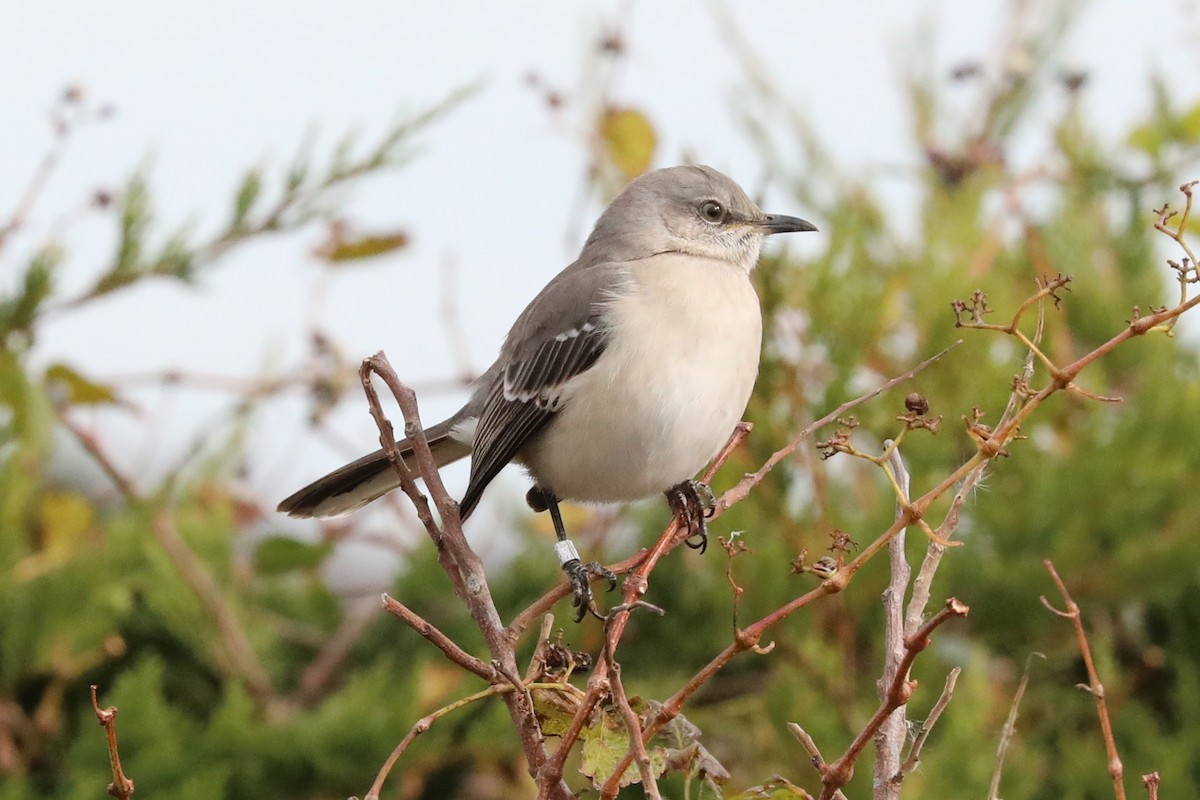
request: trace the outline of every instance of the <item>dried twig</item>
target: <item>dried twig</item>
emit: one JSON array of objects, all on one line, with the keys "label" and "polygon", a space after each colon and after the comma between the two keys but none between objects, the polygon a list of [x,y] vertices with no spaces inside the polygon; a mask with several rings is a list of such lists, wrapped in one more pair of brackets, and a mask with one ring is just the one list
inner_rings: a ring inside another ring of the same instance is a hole
[{"label": "dried twig", "polygon": [[879,707],[842,756],[832,763],[822,773],[823,789],[820,800],[832,800],[836,792],[848,782],[853,775],[856,762],[867,742],[876,734],[886,718],[897,708],[907,703],[918,683],[907,678],[908,672],[917,655],[929,645],[931,633],[952,617],[965,617],[969,612],[969,607],[954,598],[947,600],[945,606],[905,642],[905,655],[898,667],[896,675]]},{"label": "dried twig", "polygon": [[1014,695],[1001,735],[998,745],[993,773],[988,795],[988,800],[998,800],[998,794],[1004,760],[1007,749],[1016,730],[1015,725],[1020,703],[1027,688],[1033,655],[1044,657],[1039,653],[1033,653],[1027,659],[1021,680]]},{"label": "dried twig", "polygon": [[925,742],[946,707],[952,698],[957,680],[961,672],[961,668],[955,666],[947,676],[943,690],[927,717],[921,724],[915,736],[908,755],[897,773],[890,782],[898,785],[902,779],[913,772],[919,765],[921,752]]},{"label": "dried twig", "polygon": [[108,794],[122,800],[127,800],[134,792],[134,782],[124,774],[120,761],[116,732],[115,721],[118,711],[117,707],[100,708],[98,703],[97,686],[93,684],[90,688],[91,700],[96,717],[105,730],[113,780],[107,787]]},{"label": "dried twig", "polygon": [[[392,461],[404,492],[408,495],[438,552],[439,560],[484,638],[496,669],[520,686],[513,642],[506,633],[495,606],[481,562],[463,534],[457,503],[446,491],[420,421],[415,394],[401,382],[381,351],[364,361],[359,371],[372,416],[380,432],[380,442]],[[528,691],[509,691],[502,694],[528,763],[529,772],[545,796],[557,800],[569,800],[573,795],[561,778],[561,769],[553,779],[546,776],[544,767],[549,757]],[[417,488],[412,475],[400,456],[390,423],[382,412],[378,395],[371,382],[371,373],[378,375],[389,388],[401,410],[420,473],[441,515],[442,527],[434,523],[427,499]]]},{"label": "dried twig", "polygon": [[1125,800],[1126,796],[1123,781],[1123,766],[1116,745],[1106,701],[1105,690],[1095,666],[1082,621],[1080,611],[1050,560],[1045,560],[1044,564],[1057,587],[1067,607],[1066,611],[1057,610],[1043,595],[1040,599],[1046,608],[1057,615],[1070,620],[1075,628],[1081,654],[1084,660],[1089,679],[1089,684],[1081,687],[1090,692],[1095,702],[1108,757],[1108,770],[1113,782],[1117,800]]}]

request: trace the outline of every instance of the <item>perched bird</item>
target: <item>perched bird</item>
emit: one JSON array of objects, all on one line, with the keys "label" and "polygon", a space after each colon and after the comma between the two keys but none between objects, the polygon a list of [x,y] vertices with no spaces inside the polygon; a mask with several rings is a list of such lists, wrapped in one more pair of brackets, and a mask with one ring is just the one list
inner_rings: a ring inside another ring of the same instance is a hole
[{"label": "perched bird", "polygon": [[[591,606],[590,575],[612,575],[598,565],[582,563],[562,524],[557,501],[628,502],[663,492],[698,546],[703,549],[712,493],[692,478],[718,453],[746,408],[758,372],[762,327],[760,307],[750,279],[765,235],[817,230],[811,223],[796,217],[764,214],[737,184],[709,166],[677,166],[647,173],[630,183],[599,217],[577,260],[555,276],[518,317],[492,366],[473,385],[471,396],[461,411],[424,431],[439,466],[471,455],[470,479],[459,508],[464,519],[474,510],[485,488],[508,462],[523,464],[535,484],[526,498],[535,511],[550,510],[557,536],[556,553],[571,582],[580,620]],[[399,486],[398,479],[382,449],[343,466],[285,499],[278,509],[296,517],[328,516],[356,509]],[[398,443],[404,457],[411,455],[410,441]]]}]

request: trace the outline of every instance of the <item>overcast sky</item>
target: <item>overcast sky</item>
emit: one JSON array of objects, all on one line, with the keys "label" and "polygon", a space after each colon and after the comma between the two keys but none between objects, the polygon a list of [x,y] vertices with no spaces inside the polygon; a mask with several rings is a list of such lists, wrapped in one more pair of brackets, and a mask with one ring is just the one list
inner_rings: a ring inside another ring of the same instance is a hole
[{"label": "overcast sky", "polygon": [[[661,136],[657,165],[673,164],[688,152],[759,191],[763,186],[762,164],[729,109],[742,77],[711,4],[690,2],[467,3],[238,1],[8,3],[1,28],[0,214],[14,206],[49,138],[46,110],[66,85],[79,84],[93,100],[116,107],[112,121],[82,130],[24,232],[0,259],[0,287],[9,288],[20,255],[42,240],[49,225],[97,186],[115,186],[147,162],[164,230],[195,219],[201,232],[227,216],[233,187],[246,166],[285,164],[309,128],[320,130],[319,153],[350,127],[380,133],[401,109],[422,109],[469,82],[482,82],[479,93],[420,137],[420,152],[407,169],[359,187],[350,206],[357,221],[411,231],[415,244],[400,254],[325,281],[309,254],[318,232],[245,247],[205,278],[198,292],[163,284],[140,289],[48,325],[37,356],[42,363],[62,359],[97,377],[166,368],[226,375],[254,375],[268,363],[293,363],[306,352],[305,323],[314,317],[355,357],[383,348],[408,381],[445,378],[451,346],[439,331],[436,302],[422,306],[419,295],[438,297],[441,265],[454,263],[468,352],[476,368],[485,368],[517,312],[579,247],[570,224],[586,163],[584,148],[525,83],[530,72],[571,93],[582,84],[599,33],[619,20],[629,49],[613,98],[645,109]],[[910,161],[901,85],[906,46],[922,23],[932,21],[935,61],[946,66],[995,54],[1007,2],[727,2],[727,7],[756,53],[852,175]],[[1088,116],[1114,138],[1148,108],[1147,75],[1165,73],[1181,99],[1200,97],[1200,11],[1195,0],[1082,2],[1062,66],[1088,71]],[[349,456],[305,435],[300,402],[271,414],[270,431],[253,441],[261,457],[250,477],[253,490],[273,500]],[[137,441],[121,443],[133,472],[170,462],[171,446],[226,397],[156,392],[138,396],[159,415],[149,427],[100,417],[114,432],[140,430]],[[112,247],[109,227],[92,221],[72,229],[69,282],[85,284]],[[336,417],[342,437],[370,449],[376,436],[357,396]],[[426,398],[427,421],[451,411],[462,395]],[[777,189],[767,194],[773,211],[807,215]],[[816,239],[789,244],[800,249],[821,247]]]}]

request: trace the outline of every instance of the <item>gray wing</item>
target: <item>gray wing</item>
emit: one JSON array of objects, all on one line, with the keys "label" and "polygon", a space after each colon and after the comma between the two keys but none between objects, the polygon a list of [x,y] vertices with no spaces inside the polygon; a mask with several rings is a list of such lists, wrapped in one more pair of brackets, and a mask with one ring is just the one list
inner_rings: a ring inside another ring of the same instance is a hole
[{"label": "gray wing", "polygon": [[628,272],[618,264],[603,264],[568,268],[549,283],[519,317],[505,343],[487,392],[476,428],[469,483],[460,505],[462,517],[470,515],[487,485],[563,407],[562,389],[570,380],[592,367],[607,345],[608,335],[603,313],[614,295],[628,285]]}]

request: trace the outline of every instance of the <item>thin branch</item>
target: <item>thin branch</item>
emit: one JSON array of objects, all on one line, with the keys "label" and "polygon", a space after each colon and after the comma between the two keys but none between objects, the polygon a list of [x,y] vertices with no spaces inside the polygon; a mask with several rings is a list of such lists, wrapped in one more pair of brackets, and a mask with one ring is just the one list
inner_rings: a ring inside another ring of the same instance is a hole
[{"label": "thin branch", "polygon": [[496,684],[442,707],[418,720],[410,729],[382,766],[364,800],[378,800],[383,785],[396,763],[416,738],[428,730],[434,722],[460,708],[483,699],[495,696],[506,696],[515,693],[519,694],[528,689],[565,691],[574,688],[567,684],[546,682],[530,684],[524,687],[511,684]]},{"label": "thin branch", "polygon": [[988,795],[988,800],[998,800],[998,794],[1004,759],[1011,740],[1015,734],[1016,729],[1015,725],[1020,704],[1027,687],[1034,655],[1044,657],[1039,653],[1035,653],[1028,656],[1021,680],[1014,695],[998,744],[993,773]]},{"label": "thin branch", "polygon": [[447,658],[467,671],[493,684],[503,679],[494,666],[466,652],[441,630],[396,599],[384,593],[382,597],[383,608],[400,619],[444,654]]},{"label": "thin branch", "polygon": [[[621,679],[621,665],[616,661],[614,652],[616,641],[613,637],[605,635],[604,662],[607,666],[612,697],[624,722],[630,743],[630,753],[638,765],[645,796],[651,800],[662,800],[650,758],[642,738],[642,729],[640,721],[630,704]],[[625,769],[613,773],[609,780],[615,780],[619,783]],[[610,613],[606,628],[615,623],[615,616]],[[661,616],[661,609],[656,609]]]},{"label": "thin branch", "polygon": [[[364,361],[360,370],[360,378],[380,434],[381,444],[392,462],[404,491],[410,498],[438,551],[439,560],[484,638],[496,669],[504,676],[512,676],[520,687],[513,641],[506,633],[494,603],[481,561],[464,536],[457,502],[447,493],[421,423],[415,394],[401,382],[382,351]],[[553,778],[547,777],[545,767],[549,754],[528,691],[504,692],[503,698],[526,757],[529,772],[545,796],[554,800],[568,800],[574,796],[561,777],[561,768]],[[420,474],[438,509],[442,520],[441,528],[433,521],[428,502],[418,489],[397,448],[391,424],[383,413],[371,380],[371,373],[377,374],[389,388],[401,410]]]},{"label": "thin branch", "polygon": [[936,614],[912,637],[905,642],[906,653],[898,668],[896,676],[880,706],[842,756],[832,763],[822,775],[823,789],[820,800],[832,800],[837,790],[844,786],[853,775],[856,762],[867,742],[874,737],[886,718],[897,708],[907,703],[917,686],[917,682],[907,677],[912,664],[918,654],[929,645],[931,634],[942,624],[953,617],[965,617],[969,612],[969,607],[954,598],[950,598],[942,609]]},{"label": "thin branch", "polygon": [[1158,792],[1161,781],[1158,771],[1142,775],[1142,782],[1148,793],[1148,800],[1158,800]]},{"label": "thin branch", "polygon": [[1055,609],[1043,595],[1040,600],[1048,609],[1059,616],[1070,619],[1075,629],[1081,654],[1084,660],[1090,683],[1085,687],[1091,694],[1095,702],[1108,757],[1108,771],[1113,782],[1116,800],[1125,800],[1126,796],[1123,781],[1123,765],[1118,752],[1108,711],[1104,687],[1097,672],[1086,636],[1079,608],[1075,603],[1050,560],[1044,560],[1044,564],[1051,576],[1066,604],[1067,611]]},{"label": "thin branch", "polygon": [[[786,727],[801,744],[810,756],[811,763],[821,776],[829,768],[812,737],[797,723],[789,722]],[[847,800],[843,792],[839,789],[833,795],[834,800]]]},{"label": "thin branch", "polygon": [[952,699],[958,677],[961,673],[961,668],[955,666],[947,676],[943,690],[927,717],[920,726],[916,734],[908,755],[896,775],[890,780],[898,785],[902,779],[916,770],[920,762],[920,754],[926,741],[946,707]]},{"label": "thin branch", "polygon": [[117,738],[115,721],[118,711],[117,707],[100,708],[98,703],[97,686],[93,684],[90,688],[91,700],[96,717],[105,730],[113,780],[107,787],[108,794],[121,800],[127,800],[135,791],[134,782],[124,774],[120,761]]}]

